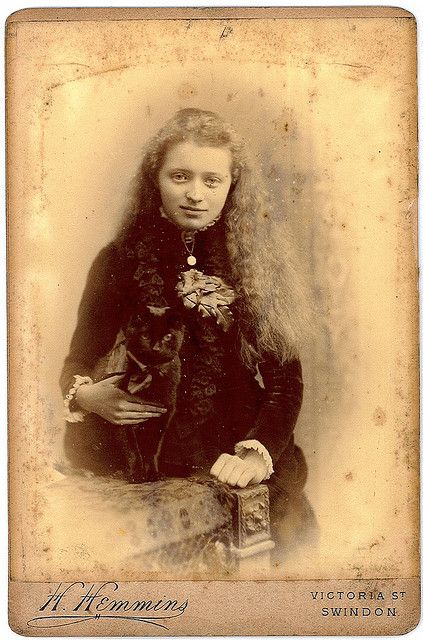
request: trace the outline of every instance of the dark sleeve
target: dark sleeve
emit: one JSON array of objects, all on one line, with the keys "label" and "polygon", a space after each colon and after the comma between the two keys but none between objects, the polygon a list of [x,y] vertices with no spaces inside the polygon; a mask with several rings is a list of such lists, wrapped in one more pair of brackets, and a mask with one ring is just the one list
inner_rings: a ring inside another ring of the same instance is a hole
[{"label": "dark sleeve", "polygon": [[60,385],[64,396],[74,383],[74,374],[89,375],[99,358],[103,356],[112,348],[121,325],[123,307],[119,284],[120,269],[115,245],[111,243],[101,250],[92,265],[88,275],[86,284],[79,307],[77,325],[72,338],[69,352],[65,360],[60,379]]},{"label": "dark sleeve", "polygon": [[288,444],[292,436],[302,403],[303,392],[302,371],[300,361],[296,359],[280,364],[276,358],[270,356],[257,365],[263,381],[264,387],[263,399],[257,419],[254,426],[245,439],[256,439],[266,447],[274,463],[276,462]]}]

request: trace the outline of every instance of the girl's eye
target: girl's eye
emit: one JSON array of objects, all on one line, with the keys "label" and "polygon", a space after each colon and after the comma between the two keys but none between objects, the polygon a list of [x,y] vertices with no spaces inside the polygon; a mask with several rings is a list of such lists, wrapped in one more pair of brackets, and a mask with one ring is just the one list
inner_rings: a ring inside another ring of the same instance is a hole
[{"label": "girl's eye", "polygon": [[163,341],[165,342],[169,342],[171,340],[172,336],[172,335],[173,334],[169,333],[167,334],[163,337]]},{"label": "girl's eye", "polygon": [[187,176],[185,174],[181,173],[176,173],[172,175],[172,179],[176,182],[184,182],[187,180]]},{"label": "girl's eye", "polygon": [[212,187],[217,187],[220,182],[221,181],[217,178],[210,177],[205,180],[205,184],[209,187],[214,188]]}]

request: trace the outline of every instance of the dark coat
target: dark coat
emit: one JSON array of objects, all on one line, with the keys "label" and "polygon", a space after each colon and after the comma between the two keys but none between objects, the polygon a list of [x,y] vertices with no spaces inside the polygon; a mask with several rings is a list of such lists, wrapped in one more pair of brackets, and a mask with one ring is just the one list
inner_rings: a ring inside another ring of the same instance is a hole
[{"label": "dark coat", "polygon": [[[100,251],[91,268],[79,309],[77,325],[63,369],[60,382],[64,395],[71,388],[74,374],[91,375],[96,363],[112,348],[118,333],[129,321],[135,305],[165,303],[179,310],[185,326],[185,337],[180,351],[181,371],[174,414],[165,432],[159,456],[159,468],[167,475],[188,475],[199,472],[207,472],[222,452],[234,453],[234,444],[244,439],[256,439],[266,447],[272,458],[275,471],[269,482],[271,496],[286,498],[290,493],[301,493],[306,477],[306,466],[302,452],[294,443],[293,432],[301,405],[303,387],[300,361],[294,360],[281,364],[272,356],[263,357],[258,364],[259,377],[242,362],[240,351],[240,328],[246,326],[241,299],[232,304],[234,322],[228,331],[223,331],[212,318],[203,319],[196,309],[186,309],[174,290],[180,273],[188,269],[186,262],[187,254],[178,229],[166,220],[159,219],[153,230],[145,233],[136,251],[124,252],[113,242]],[[87,417],[84,423],[67,423],[65,438],[65,453],[74,467],[90,470],[102,475],[127,474],[129,455],[133,455],[133,441],[124,438],[125,427],[117,427],[94,417],[95,425]],[[236,289],[236,283],[229,268],[224,239],[224,227],[221,221],[213,227],[197,234],[195,250],[196,268],[207,274],[219,276]],[[146,423],[146,432],[155,425],[153,419]],[[262,386],[256,379],[261,376]],[[252,333],[251,325],[246,331]]]}]

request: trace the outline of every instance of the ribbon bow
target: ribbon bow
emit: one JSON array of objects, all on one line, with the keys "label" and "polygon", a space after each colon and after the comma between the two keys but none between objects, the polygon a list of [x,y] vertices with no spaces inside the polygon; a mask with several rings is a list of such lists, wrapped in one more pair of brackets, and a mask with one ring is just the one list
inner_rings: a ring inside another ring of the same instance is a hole
[{"label": "ribbon bow", "polygon": [[134,362],[135,362],[139,369],[137,372],[131,374],[128,382],[127,389],[130,394],[135,394],[145,389],[148,389],[153,379],[154,372],[157,372],[161,377],[165,374],[171,363],[166,363],[158,365],[145,365],[142,363],[128,350],[126,355]]}]

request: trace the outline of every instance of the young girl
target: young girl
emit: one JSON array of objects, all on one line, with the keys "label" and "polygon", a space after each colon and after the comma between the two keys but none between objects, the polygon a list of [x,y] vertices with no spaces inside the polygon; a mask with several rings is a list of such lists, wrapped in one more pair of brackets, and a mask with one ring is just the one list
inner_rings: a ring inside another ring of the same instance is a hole
[{"label": "young girl", "polygon": [[156,473],[169,477],[207,473],[236,488],[267,481],[270,493],[271,518],[274,525],[291,512],[302,526],[314,518],[303,493],[307,467],[301,450],[294,444],[293,432],[302,401],[302,380],[298,351],[304,335],[306,308],[287,233],[279,212],[274,211],[244,145],[231,126],[214,113],[197,109],[182,109],[148,142],[119,234],[98,255],[91,268],[79,310],[78,321],[61,377],[67,417],[65,449],[72,466],[102,475],[115,475],[133,482],[154,479]]}]

